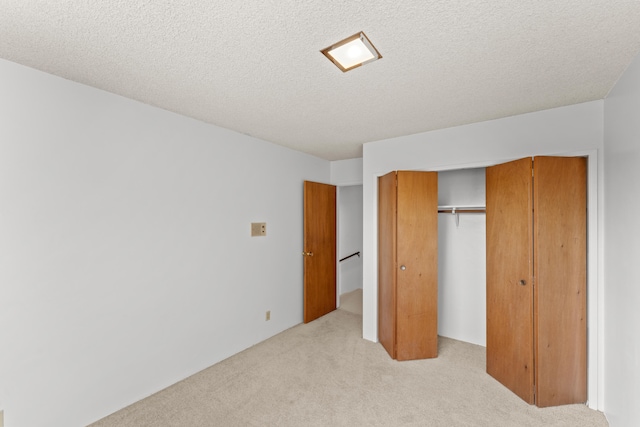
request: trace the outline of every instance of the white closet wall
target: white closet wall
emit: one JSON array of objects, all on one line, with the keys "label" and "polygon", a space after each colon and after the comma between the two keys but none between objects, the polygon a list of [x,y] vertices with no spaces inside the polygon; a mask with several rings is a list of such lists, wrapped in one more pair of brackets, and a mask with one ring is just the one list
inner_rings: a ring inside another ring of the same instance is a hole
[{"label": "white closet wall", "polygon": [[[438,335],[484,346],[486,345],[486,248],[485,213],[460,213],[456,225],[456,214],[440,213],[438,217]],[[438,206],[485,206],[485,168],[478,168],[438,172]]]}]

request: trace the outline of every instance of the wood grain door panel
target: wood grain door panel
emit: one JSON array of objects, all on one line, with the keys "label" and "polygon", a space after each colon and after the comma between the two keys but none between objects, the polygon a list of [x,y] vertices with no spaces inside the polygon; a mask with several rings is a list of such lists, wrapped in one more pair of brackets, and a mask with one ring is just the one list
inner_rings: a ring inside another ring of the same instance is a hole
[{"label": "wood grain door panel", "polygon": [[397,302],[397,360],[406,360],[432,358],[437,357],[438,249],[437,247],[438,213],[437,202],[438,192],[436,172],[398,171],[397,176]]},{"label": "wood grain door panel", "polygon": [[396,185],[396,172],[391,172],[379,178],[378,183],[378,268],[378,339],[382,345],[392,358],[396,359],[396,271],[397,267],[396,260],[396,225],[397,221],[396,214],[397,210]]},{"label": "wood grain door panel", "polygon": [[393,359],[410,360],[437,357],[437,196],[437,172],[398,171],[379,177],[378,210],[379,231],[378,236],[378,333],[380,342]]},{"label": "wood grain door panel", "polygon": [[585,402],[587,397],[586,302],[586,159],[575,157],[535,157],[534,162],[534,227],[536,287],[535,292],[535,330],[537,406],[542,407]]},{"label": "wood grain door panel", "polygon": [[304,181],[304,254],[304,289],[304,313],[303,318],[305,323],[312,321],[336,309],[336,186],[306,181]]},{"label": "wood grain door panel", "polygon": [[486,168],[486,268],[487,286],[486,292],[487,332],[486,351],[488,373],[528,403],[534,404],[533,302],[532,225],[532,159],[527,158]]}]

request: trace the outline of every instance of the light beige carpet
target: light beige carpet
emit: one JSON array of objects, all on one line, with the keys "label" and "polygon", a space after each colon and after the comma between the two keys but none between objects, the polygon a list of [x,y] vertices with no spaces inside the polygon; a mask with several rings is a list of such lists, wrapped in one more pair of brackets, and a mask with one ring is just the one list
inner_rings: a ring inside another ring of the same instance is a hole
[{"label": "light beige carpet", "polygon": [[348,311],[357,314],[362,315],[363,299],[362,289],[356,289],[356,290],[340,295],[340,309]]},{"label": "light beige carpet", "polygon": [[95,423],[93,427],[166,426],[456,426],[608,426],[602,413],[588,409],[584,404],[541,409],[528,405],[485,373],[485,348],[445,338],[440,339],[438,359],[398,362],[391,359],[380,345],[361,339],[362,316],[339,309],[311,323],[294,327],[278,335]]}]

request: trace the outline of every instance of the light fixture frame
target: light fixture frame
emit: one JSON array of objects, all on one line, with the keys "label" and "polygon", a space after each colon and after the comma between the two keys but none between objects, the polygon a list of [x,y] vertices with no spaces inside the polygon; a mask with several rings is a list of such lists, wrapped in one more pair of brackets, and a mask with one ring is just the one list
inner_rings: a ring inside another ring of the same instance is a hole
[{"label": "light fixture frame", "polygon": [[[343,72],[350,71],[363,65],[380,59],[382,56],[363,31],[361,31],[328,47],[321,50],[320,52],[324,55]],[[368,60],[346,68],[341,65],[329,52],[357,39],[360,39],[374,57]]]}]

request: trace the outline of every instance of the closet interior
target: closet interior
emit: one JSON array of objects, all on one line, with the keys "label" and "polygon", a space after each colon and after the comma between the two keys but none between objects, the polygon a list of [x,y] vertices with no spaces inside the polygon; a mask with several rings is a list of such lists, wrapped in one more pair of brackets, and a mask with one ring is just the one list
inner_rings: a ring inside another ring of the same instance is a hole
[{"label": "closet interior", "polygon": [[485,168],[438,171],[438,335],[486,347],[486,265],[485,248],[486,244],[485,185]]}]

